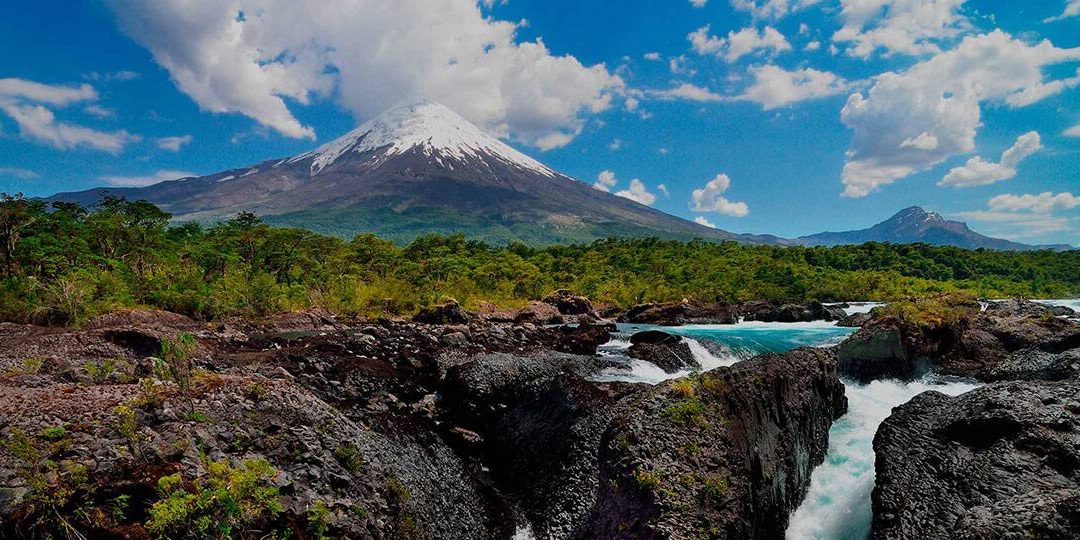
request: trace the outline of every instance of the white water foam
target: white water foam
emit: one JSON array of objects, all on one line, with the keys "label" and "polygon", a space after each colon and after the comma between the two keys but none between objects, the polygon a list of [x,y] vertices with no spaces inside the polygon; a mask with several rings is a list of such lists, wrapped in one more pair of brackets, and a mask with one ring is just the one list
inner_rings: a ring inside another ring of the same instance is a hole
[{"label": "white water foam", "polygon": [[[717,347],[730,354],[716,354],[702,343],[696,339],[683,336],[684,340],[701,367],[697,370],[682,370],[672,373],[668,373],[651,362],[627,357],[627,366],[605,368],[588,379],[595,382],[630,382],[645,383],[654,385],[669,380],[684,377],[696,371],[705,371],[723,366],[729,366],[743,359],[725,346]],[[604,345],[604,349],[607,354],[617,356],[622,356],[622,351],[630,347],[630,341],[616,338]]]},{"label": "white water foam", "polygon": [[873,302],[848,302],[848,307],[842,308],[848,316],[849,315],[860,313],[867,313],[875,307],[879,307],[884,305],[883,303]]},{"label": "white water foam", "polygon": [[1080,313],[1080,299],[1044,299],[1042,300],[1034,300],[1037,302],[1054,306],[1062,306],[1070,308],[1079,313]]},{"label": "white water foam", "polygon": [[978,387],[978,384],[954,381],[950,382],[925,379],[909,382],[892,380],[874,381],[866,385],[846,382],[846,393],[849,403],[849,411],[832,425],[829,436],[829,446],[825,462],[813,470],[809,490],[803,502],[792,516],[785,536],[789,539],[866,539],[869,535],[872,517],[871,497],[875,476],[872,441],[880,423],[891,414],[892,408],[907,402],[916,395],[928,390],[934,390],[950,395],[957,395]]}]

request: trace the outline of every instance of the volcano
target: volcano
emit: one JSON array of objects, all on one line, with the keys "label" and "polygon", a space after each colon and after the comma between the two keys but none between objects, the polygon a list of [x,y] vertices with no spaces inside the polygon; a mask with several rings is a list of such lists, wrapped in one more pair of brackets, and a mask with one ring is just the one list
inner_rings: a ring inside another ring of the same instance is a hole
[{"label": "volcano", "polygon": [[699,225],[595,188],[560,173],[491,136],[441,104],[429,101],[414,101],[390,109],[352,131],[312,151],[295,156],[201,177],[179,179],[139,188],[107,188],[55,195],[52,199],[94,204],[103,193],[154,202],[180,221],[215,222],[246,211],[256,213],[269,223],[300,227],[345,238],[367,231],[403,243],[425,233],[463,233],[472,238],[501,243],[520,241],[530,244],[582,242],[609,237],[655,237],[681,239],[733,240],[746,243],[771,244],[780,241],[776,237],[732,233]]}]

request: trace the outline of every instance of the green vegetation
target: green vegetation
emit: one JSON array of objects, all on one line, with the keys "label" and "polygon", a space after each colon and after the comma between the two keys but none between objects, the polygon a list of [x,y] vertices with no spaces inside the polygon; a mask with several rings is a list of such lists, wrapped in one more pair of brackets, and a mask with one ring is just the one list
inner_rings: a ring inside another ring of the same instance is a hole
[{"label": "green vegetation", "polygon": [[634,484],[639,490],[647,492],[655,492],[660,488],[661,480],[658,475],[640,468],[635,468],[632,472],[632,477],[634,481]]},{"label": "green vegetation", "polygon": [[696,298],[703,301],[897,299],[963,290],[980,296],[1059,297],[1080,295],[1080,252],[998,252],[923,245],[869,244],[828,248],[753,246],[695,240],[687,242],[649,238],[606,240],[576,245],[531,247],[518,243],[497,247],[459,235],[424,235],[402,246],[366,233],[349,241],[300,229],[272,227],[250,213],[207,228],[193,223],[170,226],[170,215],[145,202],[105,196],[93,211],[71,203],[53,203],[5,195],[0,200],[0,320],[73,325],[109,310],[138,307],[160,308],[207,320],[233,315],[259,317],[299,308],[322,307],[343,315],[404,315],[452,296],[470,308],[482,300],[513,307],[562,287],[624,307],[640,302]]},{"label": "green vegetation", "polygon": [[698,398],[689,398],[670,405],[664,409],[664,414],[672,421],[678,424],[684,425],[707,426],[706,406]]},{"label": "green vegetation", "polygon": [[278,473],[266,460],[245,460],[240,467],[233,468],[225,461],[208,462],[206,476],[186,483],[179,473],[162,477],[158,482],[158,491],[162,498],[151,506],[147,527],[155,535],[172,538],[232,538],[234,533],[264,521],[283,511],[277,488],[271,484]]},{"label": "green vegetation", "polygon": [[356,445],[350,442],[346,442],[337,447],[334,451],[334,455],[338,462],[349,471],[354,473],[358,472],[362,469],[364,462],[359,450]]}]

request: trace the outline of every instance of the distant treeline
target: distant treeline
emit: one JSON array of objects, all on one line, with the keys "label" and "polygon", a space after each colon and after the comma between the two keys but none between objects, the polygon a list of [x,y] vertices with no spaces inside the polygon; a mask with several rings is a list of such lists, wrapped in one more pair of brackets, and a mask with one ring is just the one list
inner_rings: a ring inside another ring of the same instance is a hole
[{"label": "distant treeline", "polygon": [[258,317],[293,309],[321,307],[343,315],[397,315],[453,297],[471,308],[484,301],[507,307],[537,299],[560,287],[624,307],[641,302],[694,298],[705,301],[784,300],[887,300],[961,290],[987,297],[1062,297],[1080,295],[1080,251],[999,252],[924,245],[869,244],[828,248],[754,246],[703,241],[678,242],[653,239],[609,239],[581,245],[530,247],[520,244],[496,247],[458,235],[421,237],[403,247],[366,233],[348,241],[295,228],[273,228],[249,213],[208,228],[193,223],[170,226],[170,215],[148,202],[106,197],[92,210],[74,204],[45,202],[4,194],[0,204],[0,319],[68,324],[114,309],[151,306],[209,320],[234,315]]}]

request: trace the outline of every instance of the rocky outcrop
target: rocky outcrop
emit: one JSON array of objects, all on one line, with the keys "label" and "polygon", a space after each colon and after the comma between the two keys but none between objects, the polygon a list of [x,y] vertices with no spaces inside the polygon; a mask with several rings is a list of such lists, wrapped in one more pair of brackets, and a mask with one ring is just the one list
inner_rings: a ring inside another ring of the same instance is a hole
[{"label": "rocky outcrop", "polygon": [[1017,538],[1077,538],[1080,524],[1080,381],[1052,382],[1012,382],[992,384],[954,398],[935,392],[923,393],[896,409],[880,428],[874,440],[877,482],[873,495],[873,537],[878,539]]},{"label": "rocky outcrop", "polygon": [[615,329],[613,325],[592,324],[584,321],[576,325],[565,325],[559,328],[558,339],[555,348],[560,351],[586,355],[596,355],[599,346],[610,341],[611,337],[611,331]]},{"label": "rocky outcrop", "polygon": [[772,322],[808,322],[820,320],[829,321],[836,321],[845,318],[846,314],[843,309],[837,306],[827,306],[819,302],[812,302],[808,304],[784,304],[772,302],[751,302],[741,307],[745,320],[751,321]]},{"label": "rocky outcrop", "polygon": [[986,307],[985,311],[994,314],[999,314],[1005,316],[1059,316],[1066,317],[1074,315],[1075,311],[1068,307],[1062,306],[1054,306],[1022,299],[1010,299],[989,302]]},{"label": "rocky outcrop", "polygon": [[1071,372],[1069,356],[1060,354],[1080,347],[1080,324],[1051,314],[1023,303],[1016,303],[980,312],[976,309],[954,311],[950,317],[932,318],[928,321],[913,322],[888,314],[879,314],[838,347],[842,374],[861,380],[885,377],[915,377],[931,369],[942,374],[975,378],[982,380],[1021,379],[1053,379],[1067,377]]},{"label": "rocky outcrop", "polygon": [[593,308],[592,304],[588,298],[584,296],[576,294],[568,290],[560,289],[542,299],[542,302],[555,306],[558,311],[564,315],[580,315],[593,312]]},{"label": "rocky outcrop", "polygon": [[455,324],[467,324],[471,319],[458,302],[452,300],[441,305],[419,310],[414,316],[412,320],[419,323],[438,325]]},{"label": "rocky outcrop", "polygon": [[619,316],[619,322],[643,324],[654,324],[668,326],[677,326],[687,324],[737,324],[739,317],[737,306],[725,303],[706,304],[693,300],[685,300],[680,302],[638,304]]},{"label": "rocky outcrop", "polygon": [[667,373],[675,373],[680,371],[699,368],[700,364],[695,357],[688,345],[682,337],[655,330],[634,333],[630,338],[631,345],[626,352],[628,356],[647,361],[661,368]]},{"label": "rocky outcrop", "polygon": [[863,326],[872,319],[873,315],[867,311],[863,313],[856,313],[849,315],[847,315],[837,321],[837,326],[844,327],[861,327]]},{"label": "rocky outcrop", "polygon": [[544,325],[563,324],[565,319],[556,307],[544,302],[534,302],[529,303],[518,311],[512,321],[516,324],[525,324]]},{"label": "rocky outcrop", "polygon": [[581,529],[588,538],[782,538],[789,513],[800,503],[807,489],[812,469],[824,459],[831,422],[846,411],[844,388],[836,378],[836,362],[830,351],[819,349],[799,349],[788,353],[765,355],[684,380],[662,384],[645,395],[634,398],[634,405],[617,416],[603,438],[599,459],[600,481],[595,506]]}]

